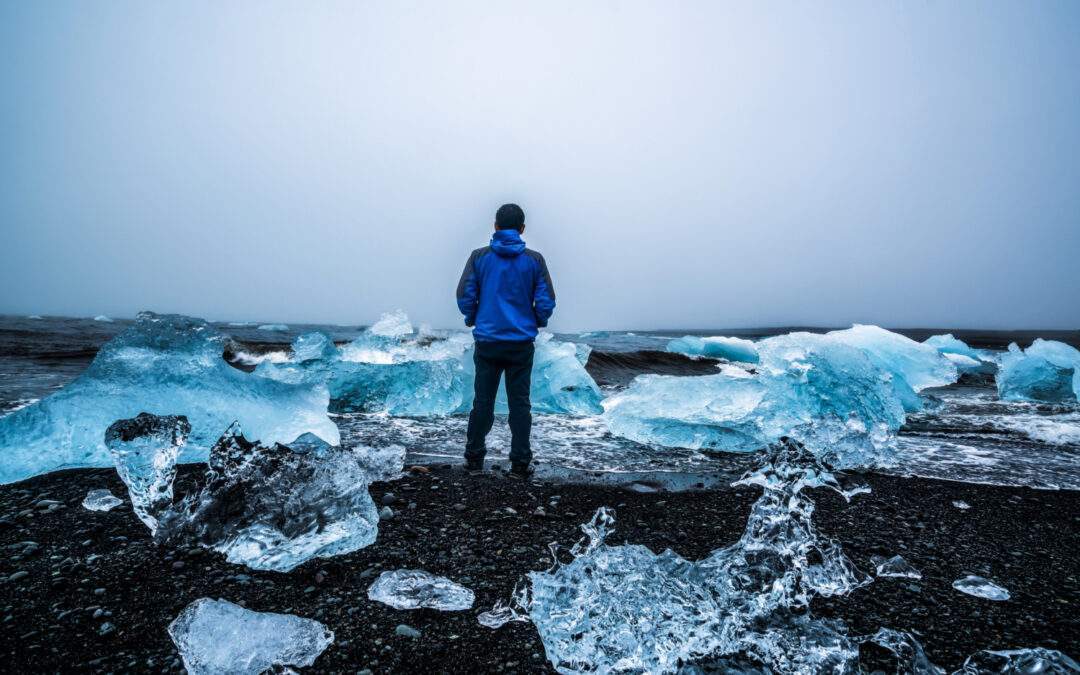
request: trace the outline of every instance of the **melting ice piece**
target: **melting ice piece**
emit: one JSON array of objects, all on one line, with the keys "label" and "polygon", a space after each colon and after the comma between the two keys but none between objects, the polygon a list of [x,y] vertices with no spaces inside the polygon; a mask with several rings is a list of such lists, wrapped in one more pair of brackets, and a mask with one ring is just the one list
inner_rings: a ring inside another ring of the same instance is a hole
[{"label": "melting ice piece", "polygon": [[276,666],[310,666],[334,640],[334,634],[318,621],[286,614],[253,611],[221,599],[201,598],[188,605],[167,628],[189,674],[195,675],[257,675]]},{"label": "melting ice piece", "polygon": [[876,573],[878,577],[895,577],[915,579],[922,579],[921,573],[900,556],[897,555],[881,563],[876,566]]},{"label": "melting ice piece", "polygon": [[[210,452],[206,484],[162,515],[155,538],[161,544],[191,540],[224,553],[228,561],[256,569],[286,572],[314,557],[328,557],[354,551],[375,542],[379,515],[368,491],[371,471],[360,458],[365,449],[352,450],[329,445],[313,434],[305,434],[289,445],[260,445],[246,440],[237,424],[231,426]],[[391,470],[401,472],[400,464]]]},{"label": "melting ice piece", "polygon": [[95,316],[93,320],[99,322],[109,322],[110,324],[114,320],[105,314]]},{"label": "melting ice piece", "polygon": [[[740,541],[697,562],[687,561],[670,550],[657,554],[640,545],[611,546],[604,542],[614,519],[603,507],[583,529],[587,538],[570,550],[573,560],[547,571],[528,574],[532,593],[516,595],[514,602],[536,626],[551,664],[562,673],[628,671],[673,672],[683,665],[738,654],[749,654],[774,672],[845,672],[857,658],[857,648],[835,623],[810,617],[806,610],[814,595],[841,595],[870,582],[843,554],[836,542],[819,537],[811,519],[813,504],[801,491],[807,487],[827,486],[837,489],[836,481],[814,455],[788,440],[772,450],[771,461],[739,482],[763,487]],[[493,626],[518,618],[515,607],[499,606],[480,621]]]},{"label": "melting ice piece", "polygon": [[[860,446],[867,440],[880,447],[905,421],[904,404],[898,397],[888,375],[875,366],[863,351],[826,336],[798,333],[763,340],[758,345],[761,360],[755,375],[730,365],[714,376],[684,377],[653,375],[638,376],[627,390],[604,400],[604,418],[611,433],[636,441],[666,446],[748,453],[766,446],[784,436],[793,436],[815,450],[845,452],[845,436]],[[837,430],[846,429],[852,433],[836,435]]]},{"label": "melting ice piece", "polygon": [[459,611],[471,608],[475,599],[473,591],[444,577],[436,576],[424,571],[403,569],[383,572],[369,588],[367,597],[371,600],[381,602],[399,610],[427,608],[445,611]]},{"label": "melting ice piece", "polygon": [[688,335],[668,342],[666,351],[686,354],[693,356],[702,356],[740,362],[755,363],[760,359],[754,342],[740,338],[719,336],[709,337],[701,337]]},{"label": "melting ice piece", "polygon": [[275,323],[277,324],[263,324],[258,326],[257,329],[262,331],[283,332],[289,330],[289,326],[285,324]]},{"label": "melting ice piece", "polygon": [[88,510],[95,511],[108,511],[124,502],[115,496],[107,489],[96,489],[88,492],[81,505]]},{"label": "melting ice piece", "polygon": [[914,675],[944,675],[944,670],[931,662],[927,657],[921,644],[909,633],[881,627],[873,636],[864,637],[861,641],[874,643],[890,651],[897,658],[897,665],[896,672]]},{"label": "melting ice piece", "polygon": [[1042,648],[1023,649],[998,651],[982,650],[968,657],[961,668],[952,675],[989,675],[993,674],[1008,675],[1074,675],[1080,672],[1080,664],[1058,650]]},{"label": "melting ice piece", "polygon": [[954,589],[973,596],[995,601],[1002,601],[1009,600],[1010,596],[1009,592],[986,578],[974,575],[969,575],[961,579],[954,581],[952,585]]},{"label": "melting ice piece", "polygon": [[[325,334],[302,335],[293,345],[294,359],[288,364],[260,363],[255,375],[287,383],[325,384],[329,389],[332,411],[337,412],[384,412],[396,416],[438,416],[466,412],[471,408],[474,371],[471,342],[465,334],[453,334],[443,339],[425,335],[416,340],[410,335],[387,337],[368,332],[338,350]],[[587,346],[555,341],[550,334],[541,334],[536,341],[531,388],[532,411],[541,413],[600,414],[602,394],[584,367],[590,351]],[[497,411],[507,412],[505,391],[501,388],[497,401]]]},{"label": "melting ice piece", "polygon": [[999,371],[996,378],[999,395],[1004,400],[1024,400],[1054,402],[1071,402],[1080,399],[1080,351],[1064,343],[1039,338],[1026,350],[1022,350],[1014,343],[1009,345],[1008,351],[1001,358]]},{"label": "melting ice piece", "polygon": [[924,344],[934,348],[953,363],[960,373],[979,373],[992,374],[997,371],[997,363],[993,356],[985,352],[972,348],[951,334],[933,336],[924,341]]},{"label": "melting ice piece", "polygon": [[115,421],[105,432],[105,441],[114,459],[118,474],[127,487],[135,513],[154,533],[157,528],[159,515],[173,503],[173,485],[179,453],[192,429],[185,416],[157,416],[141,412],[136,418]]},{"label": "melting ice piece", "polygon": [[953,506],[961,510],[967,510],[971,508],[970,504],[969,504],[962,500],[957,500],[952,502]]},{"label": "melting ice piece", "polygon": [[413,327],[406,313],[402,309],[398,309],[391,312],[387,312],[381,315],[380,319],[368,329],[371,334],[379,336],[396,338],[413,333]]},{"label": "melting ice piece", "polygon": [[39,402],[0,418],[0,484],[65,467],[86,466],[112,466],[113,460],[103,440],[106,429],[114,420],[130,418],[143,411],[160,415],[185,414],[192,427],[182,461],[201,461],[222,431],[235,419],[264,442],[287,442],[308,431],[334,443],[340,442],[337,428],[326,414],[329,400],[325,386],[286,384],[238,371],[222,359],[225,338],[204,321],[181,316],[142,313],[131,327],[103,346],[87,370],[69,385]]}]

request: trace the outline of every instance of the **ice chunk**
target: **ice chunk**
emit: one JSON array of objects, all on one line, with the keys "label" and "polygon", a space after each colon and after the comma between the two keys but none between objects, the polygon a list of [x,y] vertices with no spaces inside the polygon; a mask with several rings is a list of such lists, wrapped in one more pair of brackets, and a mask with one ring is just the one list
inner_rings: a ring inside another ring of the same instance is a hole
[{"label": "ice chunk", "polygon": [[740,362],[757,363],[759,358],[757,349],[753,341],[732,337],[717,336],[711,337],[703,337],[687,335],[669,342],[666,348],[668,352],[682,353],[693,356],[702,356]]},{"label": "ice chunk", "polygon": [[999,395],[1004,400],[1025,400],[1055,402],[1075,401],[1080,399],[1080,351],[1063,343],[1039,338],[1026,350],[1022,350],[1014,343],[1009,345],[1008,352],[1001,357],[1000,367],[996,378]]},{"label": "ice chunk", "polygon": [[[513,602],[536,625],[551,664],[562,673],[642,671],[655,673],[674,672],[682,665],[746,653],[774,672],[843,672],[851,668],[858,654],[856,646],[844,636],[838,624],[808,616],[807,608],[814,595],[842,595],[871,581],[846,558],[836,543],[819,536],[811,520],[813,505],[802,489],[827,485],[837,490],[837,482],[813,454],[787,440],[777,445],[765,465],[740,482],[763,487],[740,541],[697,562],[690,562],[669,550],[657,554],[640,545],[610,546],[605,541],[615,519],[603,507],[583,529],[587,537],[571,549],[572,562],[528,574],[531,592],[517,594]],[[480,620],[486,625],[498,625],[520,617],[513,606],[501,605]]]},{"label": "ice chunk", "polygon": [[334,634],[318,621],[287,614],[253,611],[221,599],[201,598],[188,605],[167,628],[188,672],[192,675],[257,675],[276,666],[310,666],[334,640]]},{"label": "ice chunk", "polygon": [[876,368],[864,352],[826,336],[801,333],[766,339],[757,344],[761,360],[755,375],[731,366],[717,374],[697,377],[639,375],[627,390],[604,400],[604,419],[613,434],[637,441],[672,447],[740,452],[750,452],[764,447],[784,436],[792,436],[816,450],[853,451],[866,440],[875,445],[883,444],[904,422],[904,409],[887,374]]},{"label": "ice chunk", "polygon": [[878,645],[888,650],[896,657],[897,665],[895,672],[913,675],[944,675],[944,670],[931,662],[927,657],[921,644],[909,633],[881,627],[874,635],[862,639],[862,642],[870,642]]},{"label": "ice chunk", "polygon": [[257,327],[258,330],[276,332],[283,332],[289,330],[289,326],[285,324],[275,323],[269,324],[262,324]]},{"label": "ice chunk", "polygon": [[372,476],[361,457],[366,450],[331,446],[312,434],[303,435],[289,446],[256,444],[248,441],[234,423],[211,450],[205,485],[163,514],[155,538],[160,543],[185,542],[191,540],[224,553],[228,561],[256,569],[286,572],[314,557],[327,557],[348,553],[375,542],[379,515],[367,489]]},{"label": "ice chunk", "polygon": [[[254,373],[259,376],[287,383],[325,384],[329,389],[332,411],[337,412],[384,412],[396,416],[438,416],[466,412],[472,407],[474,369],[471,340],[465,335],[390,338],[368,332],[338,350],[327,337],[316,334],[301,336],[293,345],[294,358],[287,364],[261,363]],[[549,333],[537,338],[532,376],[531,396],[534,413],[600,414],[601,392],[584,367],[589,355],[588,346],[555,341]],[[501,386],[496,411],[507,412],[505,390]]]},{"label": "ice chunk", "polygon": [[924,344],[935,348],[955,365],[960,373],[979,373],[992,374],[997,371],[997,364],[995,358],[989,353],[972,348],[951,334],[933,336],[924,341]]},{"label": "ice chunk", "polygon": [[1042,648],[1021,649],[997,651],[985,650],[980,651],[967,658],[961,668],[952,674],[956,675],[1074,675],[1080,672],[1080,664],[1058,650]]},{"label": "ice chunk", "polygon": [[447,611],[459,611],[471,608],[475,599],[473,591],[444,577],[436,576],[424,571],[403,569],[383,572],[369,588],[367,597],[371,600],[381,602],[399,610],[407,610],[425,608]]},{"label": "ice chunk", "polygon": [[180,452],[192,429],[185,416],[157,416],[141,412],[136,418],[115,421],[105,432],[105,441],[114,459],[118,474],[126,485],[136,515],[154,532],[157,528],[158,516],[173,504],[173,483],[176,473],[176,465]]},{"label": "ice chunk", "polygon": [[953,588],[962,592],[973,596],[995,601],[1004,601],[1010,599],[1010,594],[1006,589],[985,578],[974,575],[969,575],[953,582]]},{"label": "ice chunk", "polygon": [[404,336],[413,333],[413,327],[406,313],[403,310],[400,309],[382,314],[379,320],[369,328],[369,332],[378,336],[396,338]]},{"label": "ice chunk", "polygon": [[103,346],[87,370],[68,386],[34,404],[0,419],[0,482],[10,482],[63,467],[112,466],[112,459],[104,442],[105,429],[115,420],[131,418],[143,411],[156,415],[185,415],[192,426],[182,461],[201,461],[220,434],[234,419],[265,442],[287,442],[308,431],[334,443],[340,442],[337,428],[327,415],[329,397],[324,385],[276,382],[231,368],[222,356],[226,338],[202,320],[182,316],[141,313],[135,323]]},{"label": "ice chunk", "polygon": [[952,501],[952,505],[957,508],[961,510],[966,510],[971,508],[970,504],[969,504],[962,500],[956,500]]},{"label": "ice chunk", "polygon": [[81,505],[88,510],[95,511],[108,511],[124,502],[115,496],[107,489],[95,489],[88,492]]},{"label": "ice chunk", "polygon": [[875,326],[855,324],[851,329],[830,332],[826,335],[864,351],[873,363],[884,371],[893,374],[894,382],[907,384],[915,393],[931,387],[940,387],[952,384],[958,379],[957,368],[934,347]]},{"label": "ice chunk", "polygon": [[921,573],[899,555],[897,555],[875,566],[877,577],[895,577],[915,579],[922,579]]},{"label": "ice chunk", "polygon": [[103,314],[95,316],[93,320],[99,322],[113,322],[113,319],[106,315]]}]

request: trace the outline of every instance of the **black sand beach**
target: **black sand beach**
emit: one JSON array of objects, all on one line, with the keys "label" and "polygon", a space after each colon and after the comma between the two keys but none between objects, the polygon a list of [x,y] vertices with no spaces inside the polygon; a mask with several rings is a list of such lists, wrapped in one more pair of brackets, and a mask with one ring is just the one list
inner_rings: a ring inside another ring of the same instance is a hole
[{"label": "black sand beach", "polygon": [[[371,490],[378,504],[389,503],[395,517],[381,523],[377,543],[353,554],[307,563],[287,574],[257,572],[226,563],[221,555],[199,548],[172,550],[155,546],[127,502],[107,513],[86,511],[80,504],[89,489],[105,487],[122,496],[124,487],[112,470],[69,470],[0,487],[0,648],[10,672],[177,672],[183,667],[165,628],[186,605],[201,597],[223,598],[260,611],[284,612],[319,619],[335,632],[335,641],[307,672],[536,672],[550,670],[536,630],[528,623],[509,624],[494,632],[477,623],[476,614],[507,598],[521,574],[548,567],[547,543],[571,544],[581,536],[578,527],[600,506],[615,507],[617,526],[609,544],[640,543],[658,551],[668,547],[693,560],[739,537],[758,490],[749,488],[640,493],[617,487],[553,482],[526,484],[493,473],[475,478],[445,465],[389,483],[376,483]],[[872,491],[847,504],[835,493],[817,489],[815,521],[824,535],[835,537],[861,569],[871,571],[870,557],[900,554],[923,573],[923,580],[880,579],[844,598],[814,600],[814,614],[843,619],[852,635],[872,633],[882,626],[915,632],[933,661],[951,671],[975,650],[1045,646],[1075,654],[1080,640],[1080,561],[1080,493],[997,487],[867,474]],[[477,592],[475,608],[466,612],[398,611],[367,599],[367,588],[382,570],[417,568],[450,577]],[[1013,599],[998,603],[965,595],[951,588],[952,581],[968,574],[985,575],[1009,590]],[[191,489],[201,470],[185,466],[176,484],[179,494]],[[403,623],[419,632],[419,637],[404,637],[395,631]],[[972,505],[967,511],[952,506],[955,499]],[[881,655],[867,654],[876,667]]]}]

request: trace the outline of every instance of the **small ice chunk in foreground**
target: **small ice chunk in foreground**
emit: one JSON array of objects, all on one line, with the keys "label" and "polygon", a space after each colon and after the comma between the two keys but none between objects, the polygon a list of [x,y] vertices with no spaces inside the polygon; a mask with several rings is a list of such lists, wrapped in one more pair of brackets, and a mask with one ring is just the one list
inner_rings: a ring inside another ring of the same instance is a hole
[{"label": "small ice chunk in foreground", "polygon": [[952,502],[953,506],[961,510],[967,510],[971,508],[971,505],[962,500],[956,500]]},{"label": "small ice chunk in foreground", "polygon": [[157,416],[141,412],[136,418],[115,421],[105,432],[105,441],[115,461],[117,472],[126,485],[136,516],[145,523],[152,533],[156,531],[160,513],[169,508],[173,500],[173,485],[178,457],[191,428],[185,416]]},{"label": "small ice chunk in foreground", "polygon": [[387,312],[382,314],[379,320],[367,330],[372,334],[378,336],[395,338],[410,334],[414,332],[413,327],[406,313],[402,309],[398,309],[391,312]]},{"label": "small ice chunk in foreground", "polygon": [[192,675],[257,675],[275,666],[309,666],[334,641],[334,634],[318,621],[287,614],[251,611],[228,601],[201,598],[186,607],[168,627],[168,631],[180,654],[186,669]]},{"label": "small ice chunk in foreground", "polygon": [[740,338],[720,336],[703,337],[687,335],[670,341],[666,348],[668,352],[680,353],[692,356],[701,356],[750,363],[758,363],[759,355],[755,345],[752,341]]},{"label": "small ice chunk in foreground", "polygon": [[115,496],[107,489],[96,489],[88,492],[81,505],[88,510],[95,511],[108,511],[124,502]]},{"label": "small ice chunk in foreground", "polygon": [[953,675],[988,675],[992,674],[1009,675],[1063,675],[1080,673],[1080,664],[1058,650],[1042,648],[1023,649],[998,651],[982,650],[968,657],[959,671],[954,671]]},{"label": "small ice chunk in foreground", "polygon": [[897,555],[876,566],[876,575],[879,577],[895,577],[915,579],[922,579],[921,573],[900,556]]},{"label": "small ice chunk in foreground", "polygon": [[444,577],[436,576],[421,570],[404,569],[383,572],[368,590],[368,599],[383,603],[400,610],[427,608],[445,611],[459,611],[471,608],[475,599],[473,591]]},{"label": "small ice chunk in foreground", "polygon": [[[162,515],[155,538],[158,542],[191,541],[224,553],[228,561],[256,569],[286,572],[314,557],[329,557],[355,551],[376,541],[379,516],[368,490],[372,467],[359,459],[366,450],[331,446],[312,434],[304,434],[288,446],[277,444],[268,446],[248,441],[234,423],[210,452],[206,484]],[[396,453],[382,456],[392,462],[402,455]],[[388,466],[380,474],[392,471]]]},{"label": "small ice chunk in foreground", "polygon": [[1002,601],[1009,600],[1010,596],[1009,592],[986,578],[974,575],[969,575],[961,579],[954,581],[952,585],[954,589],[973,596],[995,601]]}]

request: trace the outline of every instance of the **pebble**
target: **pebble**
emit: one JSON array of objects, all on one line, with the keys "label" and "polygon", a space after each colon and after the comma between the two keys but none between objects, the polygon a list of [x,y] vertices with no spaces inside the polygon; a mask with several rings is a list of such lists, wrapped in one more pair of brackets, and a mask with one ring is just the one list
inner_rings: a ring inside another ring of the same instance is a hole
[{"label": "pebble", "polygon": [[29,576],[29,572],[22,570],[15,572],[8,577],[8,581],[18,581],[25,578]]},{"label": "pebble", "polygon": [[384,506],[379,512],[379,516],[380,520],[389,520],[394,517],[394,513],[389,506]]},{"label": "pebble", "polygon": [[103,588],[95,588],[93,592],[94,595],[101,596],[105,594],[107,589]]},{"label": "pebble", "polygon": [[421,632],[405,624],[399,624],[395,629],[395,634],[399,636],[417,639],[421,637]]},{"label": "pebble", "polygon": [[184,568],[186,564],[182,561],[177,561],[172,563],[172,569],[175,570],[180,570]]},{"label": "pebble", "polygon": [[396,496],[392,493],[387,493],[382,496],[381,502],[382,504],[387,506],[392,505],[396,502]]},{"label": "pebble", "polygon": [[455,510],[460,512],[466,510],[466,505],[462,503],[455,503],[452,508]]},{"label": "pebble", "polygon": [[99,634],[105,635],[114,631],[116,627],[110,622],[104,622],[99,628]]}]

